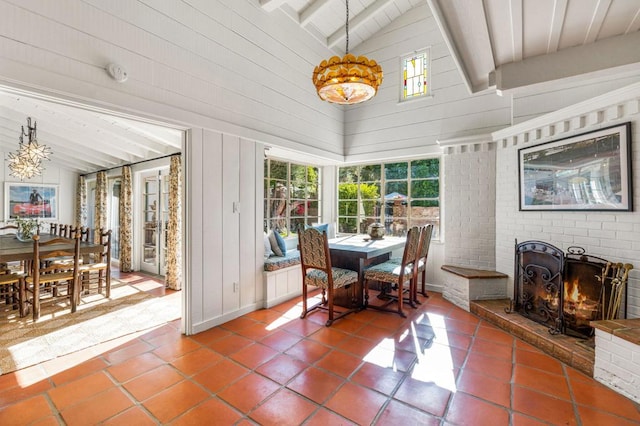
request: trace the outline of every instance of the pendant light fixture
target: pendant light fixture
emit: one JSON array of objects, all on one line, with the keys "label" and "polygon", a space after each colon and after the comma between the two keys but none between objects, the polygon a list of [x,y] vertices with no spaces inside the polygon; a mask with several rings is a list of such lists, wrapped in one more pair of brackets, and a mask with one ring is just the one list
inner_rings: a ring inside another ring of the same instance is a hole
[{"label": "pendant light fixture", "polygon": [[[8,159],[10,172],[10,176],[23,180],[41,175],[44,168],[42,164],[42,160],[48,160],[51,153],[51,149],[45,145],[39,144],[37,140],[37,124],[35,120],[32,127],[31,117],[27,117],[27,133],[22,125],[21,129],[21,133],[19,137],[19,147],[16,153],[8,153]],[[27,141],[23,141],[26,135]]]},{"label": "pendant light fixture", "polygon": [[376,95],[379,86],[382,82],[383,76],[382,68],[375,60],[371,60],[364,56],[357,57],[349,53],[349,0],[346,0],[346,53],[344,57],[334,56],[327,60],[323,60],[314,70],[312,79],[319,97],[326,101],[339,104],[354,104],[366,101]]}]

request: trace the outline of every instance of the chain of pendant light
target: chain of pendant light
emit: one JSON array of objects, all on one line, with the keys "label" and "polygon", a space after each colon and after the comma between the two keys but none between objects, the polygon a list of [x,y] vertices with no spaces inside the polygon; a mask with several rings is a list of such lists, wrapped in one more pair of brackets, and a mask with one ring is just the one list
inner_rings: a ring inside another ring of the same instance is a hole
[{"label": "chain of pendant light", "polygon": [[[10,176],[17,178],[21,180],[28,179],[41,175],[44,168],[42,162],[44,160],[49,160],[49,157],[52,153],[51,149],[45,145],[39,144],[37,140],[37,124],[34,120],[33,127],[31,124],[31,117],[27,117],[27,132],[25,132],[24,126],[21,126],[21,132],[19,138],[19,146],[17,151],[8,154]],[[28,138],[25,144],[24,137]]]}]

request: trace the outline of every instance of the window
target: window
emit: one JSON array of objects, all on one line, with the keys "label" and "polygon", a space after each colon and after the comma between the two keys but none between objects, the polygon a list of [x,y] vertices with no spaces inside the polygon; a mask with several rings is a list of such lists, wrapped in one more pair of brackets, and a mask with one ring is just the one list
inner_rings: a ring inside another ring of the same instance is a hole
[{"label": "window", "polygon": [[292,163],[270,159],[266,159],[264,175],[265,179],[264,190],[265,196],[264,229],[267,233],[271,229],[277,229],[281,235],[286,236],[296,232],[301,226],[318,223],[321,216],[320,207],[320,171],[317,167]]},{"label": "window", "polygon": [[440,195],[439,158],[429,158],[402,162],[342,167],[338,171],[338,229],[340,233],[366,233],[368,228],[372,223],[379,222],[384,224],[388,235],[404,236],[410,227],[434,224],[434,239],[439,237],[440,210],[439,205]]},{"label": "window", "polygon": [[407,100],[429,95],[430,89],[428,82],[429,58],[429,50],[425,49],[406,56],[401,59],[402,77],[402,90],[401,101]]}]

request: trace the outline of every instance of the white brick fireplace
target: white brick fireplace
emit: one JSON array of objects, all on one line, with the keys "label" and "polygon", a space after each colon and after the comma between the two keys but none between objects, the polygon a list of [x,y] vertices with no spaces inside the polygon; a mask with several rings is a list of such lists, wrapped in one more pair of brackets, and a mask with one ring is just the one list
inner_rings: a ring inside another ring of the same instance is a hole
[{"label": "white brick fireplace", "polygon": [[[613,261],[634,264],[636,268],[631,272],[628,283],[629,318],[640,318],[640,211],[640,99],[640,82],[589,100],[493,133],[493,138],[496,145],[496,237],[495,241],[496,259],[496,270],[510,275],[508,293],[513,295],[514,241],[541,240],[565,250],[571,246],[584,247],[586,253]],[[633,202],[636,212],[549,212],[519,211],[518,172],[518,149],[607,127],[631,121],[633,184]]]}]

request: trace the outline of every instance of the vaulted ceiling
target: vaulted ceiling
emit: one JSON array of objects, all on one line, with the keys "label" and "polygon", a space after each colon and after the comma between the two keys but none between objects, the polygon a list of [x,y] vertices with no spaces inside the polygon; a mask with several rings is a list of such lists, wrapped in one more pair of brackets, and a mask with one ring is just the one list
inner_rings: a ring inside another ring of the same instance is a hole
[{"label": "vaulted ceiling", "polygon": [[[470,93],[495,90],[499,93],[509,93],[576,78],[640,72],[640,0],[349,0],[349,46],[352,51],[397,18],[427,4],[438,26]],[[114,116],[100,111],[90,111],[0,90],[0,149],[6,153],[17,149],[20,127],[26,125],[25,116],[37,118],[39,139],[54,150],[52,162],[81,174],[170,154],[181,149],[182,131]],[[339,55],[345,52],[345,0],[251,0],[268,13],[283,12],[324,45]]]},{"label": "vaulted ceiling", "polygon": [[[511,91],[568,78],[634,72],[640,71],[640,1],[636,0],[349,0],[350,22],[349,28],[350,50],[386,26],[395,18],[427,2],[470,92],[474,93],[486,90]],[[257,0],[265,10],[270,11],[280,8],[324,44],[337,52],[344,51],[345,25],[345,0]]]},{"label": "vaulted ceiling", "polygon": [[97,111],[93,111],[0,90],[0,150],[6,153],[18,150],[18,140],[23,125],[26,131],[27,123],[25,117],[32,117],[37,126],[37,138],[40,143],[48,146],[52,149],[51,162],[57,166],[82,174],[160,157],[182,151],[182,131],[139,121],[132,120]]}]

